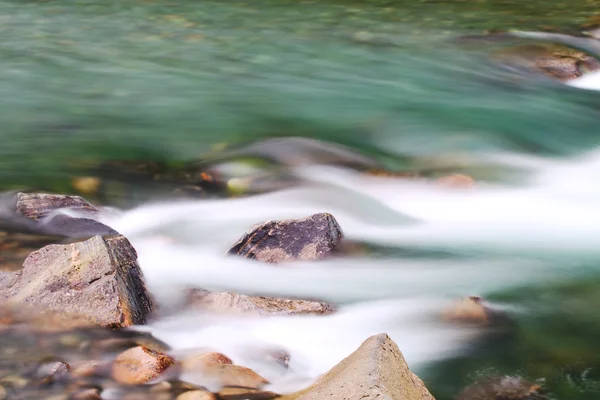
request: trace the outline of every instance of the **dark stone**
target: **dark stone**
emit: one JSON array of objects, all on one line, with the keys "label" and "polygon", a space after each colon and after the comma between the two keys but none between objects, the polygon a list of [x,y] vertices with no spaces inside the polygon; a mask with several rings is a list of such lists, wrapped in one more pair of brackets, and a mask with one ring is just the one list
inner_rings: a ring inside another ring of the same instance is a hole
[{"label": "dark stone", "polygon": [[273,221],[269,221],[254,227],[247,233],[229,250],[229,254],[242,256],[248,258],[271,263],[278,263],[296,260],[316,260],[325,258],[333,251],[340,242],[342,235],[341,229],[334,217],[328,213],[319,213],[302,219]]},{"label": "dark stone", "polygon": [[86,238],[98,235],[102,236],[111,235],[118,235],[117,231],[95,220],[86,218],[74,218],[64,214],[58,214],[43,221],[43,223],[48,230],[58,235],[63,235],[72,238]]}]

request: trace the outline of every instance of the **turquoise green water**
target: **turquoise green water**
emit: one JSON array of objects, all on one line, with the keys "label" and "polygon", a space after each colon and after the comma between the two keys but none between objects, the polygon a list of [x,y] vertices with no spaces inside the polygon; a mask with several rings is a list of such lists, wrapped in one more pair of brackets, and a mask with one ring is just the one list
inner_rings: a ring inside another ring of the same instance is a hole
[{"label": "turquoise green water", "polygon": [[[481,44],[463,48],[452,39],[459,34],[511,29],[574,31],[598,17],[599,1],[510,2],[506,1],[164,1],[0,1],[0,113],[0,188],[29,186],[71,192],[70,175],[88,173],[87,169],[104,160],[129,159],[175,161],[204,157],[220,144],[234,145],[274,136],[304,136],[345,144],[396,169],[407,167],[414,158],[504,150],[565,157],[600,143],[600,93],[578,91],[530,71],[507,69],[486,58],[492,48]],[[499,294],[497,299],[527,304],[545,299],[546,313],[516,316],[518,329],[489,351],[482,351],[432,367],[425,380],[439,400],[449,399],[481,371],[519,373],[533,380],[544,379],[557,399],[597,399],[597,370],[580,377],[587,368],[600,366],[596,342],[600,328],[593,312],[597,285],[588,283],[545,293],[529,292]],[[543,335],[551,327],[558,327],[554,335]]]},{"label": "turquoise green water", "polygon": [[492,28],[541,28],[561,23],[565,30],[574,29],[594,16],[594,2],[571,3],[567,12],[562,1],[533,6],[507,2],[299,2],[295,1],[231,2],[131,2],[112,4],[91,1],[41,2],[4,1],[0,3],[0,33],[7,39],[0,42],[0,102],[3,117],[1,178],[4,185],[51,185],[66,190],[66,173],[101,159],[185,159],[206,154],[214,144],[243,142],[271,136],[300,135],[344,143],[381,157],[391,166],[402,166],[402,156],[472,151],[494,148],[563,153],[595,142],[598,94],[584,94],[538,77],[504,71],[486,60],[487,47],[460,48],[451,40],[456,33],[479,33]]}]

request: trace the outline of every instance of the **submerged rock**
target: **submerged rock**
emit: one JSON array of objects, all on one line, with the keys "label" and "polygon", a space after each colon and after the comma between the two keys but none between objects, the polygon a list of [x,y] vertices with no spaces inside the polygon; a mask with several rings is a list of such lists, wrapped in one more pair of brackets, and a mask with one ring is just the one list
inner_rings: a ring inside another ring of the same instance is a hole
[{"label": "submerged rock", "polygon": [[385,334],[379,334],[369,338],[353,353],[339,363],[313,385],[306,389],[290,395],[282,396],[281,400],[309,400],[318,399],[341,400],[355,399],[370,400],[435,400],[421,380],[409,370],[408,366],[396,344]]},{"label": "submerged rock", "polygon": [[176,362],[174,359],[166,354],[155,351],[143,346],[140,346],[127,350],[118,356],[113,365],[112,370],[112,376],[117,382],[128,385],[133,385],[146,383],[156,378]]},{"label": "submerged rock", "polygon": [[297,260],[318,260],[329,256],[340,242],[342,237],[342,232],[340,226],[332,215],[328,213],[319,213],[305,218],[275,221],[269,221],[255,226],[247,233],[229,250],[229,254],[237,255],[270,263],[279,263]]},{"label": "submerged rock", "polygon": [[540,385],[528,381],[520,377],[512,376],[501,376],[499,377],[494,377],[467,387],[456,397],[456,400],[544,400],[546,398],[541,391],[542,389]]},{"label": "submerged rock", "polygon": [[334,307],[326,303],[316,301],[241,295],[229,292],[214,292],[198,289],[193,289],[188,298],[188,303],[191,308],[195,309],[223,314],[269,315],[331,314],[335,311]]},{"label": "submerged rock", "polygon": [[482,298],[477,296],[470,296],[459,300],[442,312],[442,319],[451,322],[480,324],[487,325],[496,317],[496,312],[490,308]]},{"label": "submerged rock", "polygon": [[111,327],[123,327],[145,323],[148,316],[153,310],[153,303],[146,289],[142,274],[137,262],[137,253],[126,238],[122,236],[104,237],[96,236],[86,241],[64,245],[49,245],[33,253],[26,259],[22,271],[14,274],[14,281],[5,288],[0,290],[0,297],[11,303],[24,303],[49,309],[67,312],[89,317],[100,325]]}]

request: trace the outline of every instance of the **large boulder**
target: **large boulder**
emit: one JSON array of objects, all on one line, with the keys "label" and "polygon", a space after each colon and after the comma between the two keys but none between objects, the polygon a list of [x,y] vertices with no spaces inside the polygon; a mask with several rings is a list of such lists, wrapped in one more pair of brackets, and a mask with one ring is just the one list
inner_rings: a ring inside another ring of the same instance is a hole
[{"label": "large boulder", "polygon": [[242,295],[229,292],[212,292],[200,289],[191,290],[188,300],[189,306],[194,309],[223,314],[268,315],[291,315],[314,314],[330,314],[335,311],[334,307],[329,304],[315,301]]},{"label": "large boulder", "polygon": [[268,221],[253,227],[229,250],[229,254],[235,255],[270,263],[279,263],[297,260],[317,260],[325,258],[332,253],[341,241],[342,233],[340,226],[332,215],[328,213],[318,213],[305,218],[274,221]]},{"label": "large boulder", "polygon": [[420,379],[410,371],[404,358],[397,345],[385,334],[379,334],[369,338],[353,353],[339,363],[313,385],[306,389],[299,392],[281,397],[281,400],[310,400],[317,399],[340,400],[358,399],[365,400],[435,400]]},{"label": "large boulder", "polygon": [[[24,263],[22,271],[13,273],[13,280],[0,290],[0,298],[12,303],[24,303],[49,309],[87,316],[100,325],[111,327],[123,327],[145,323],[148,316],[153,310],[153,303],[146,288],[141,271],[137,262],[137,253],[126,238],[120,235],[103,237],[96,236],[86,241],[62,245],[50,245],[30,254]],[[9,278],[4,276],[5,283]]]}]

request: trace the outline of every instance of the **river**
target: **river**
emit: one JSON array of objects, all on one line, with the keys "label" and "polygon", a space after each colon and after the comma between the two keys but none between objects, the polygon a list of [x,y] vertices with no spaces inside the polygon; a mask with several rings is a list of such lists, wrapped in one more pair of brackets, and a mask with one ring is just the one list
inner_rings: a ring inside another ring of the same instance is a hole
[{"label": "river", "polygon": [[[152,196],[160,185],[123,174],[103,175],[101,201],[115,208],[101,219],[133,241],[150,289],[164,309],[175,309],[187,285],[250,294],[321,299],[341,306],[337,313],[326,317],[221,318],[175,313],[144,327],[179,351],[210,344],[230,355],[250,344],[270,343],[286,347],[291,353],[290,375],[255,367],[281,392],[305,386],[351,352],[369,335],[386,331],[397,343],[408,361],[438,400],[449,399],[478,377],[499,374],[521,375],[546,387],[552,400],[597,400],[600,390],[600,320],[596,311],[600,290],[600,192],[595,183],[600,171],[600,77],[593,73],[569,85],[533,71],[495,62],[488,56],[499,44],[476,40],[466,45],[458,37],[512,29],[573,33],[598,20],[598,2],[390,1],[130,1],[126,2],[1,0],[0,5],[0,60],[0,103],[3,119],[0,131],[0,188],[75,192],[73,177],[96,174],[102,162],[117,160],[154,161],[175,169],[185,160],[213,158],[220,150],[277,137],[303,137],[341,145],[385,168],[396,170],[439,170],[465,173],[475,178],[475,185],[466,189],[444,187],[434,182],[364,175],[351,168],[308,162],[284,166],[285,173],[302,183],[274,191],[232,198],[218,196],[182,202]],[[223,255],[231,244],[252,224],[271,219],[302,217],[319,211],[334,214],[348,239],[370,246],[370,252],[338,259],[275,268]],[[508,314],[515,326],[507,336],[489,338],[476,330],[439,324],[434,314],[458,296],[480,295]],[[242,159],[232,169],[246,171],[264,167]]]}]

